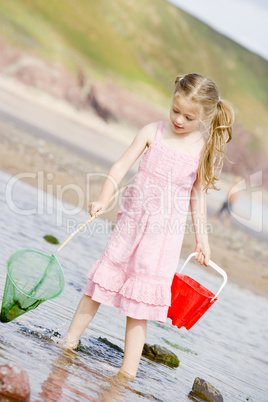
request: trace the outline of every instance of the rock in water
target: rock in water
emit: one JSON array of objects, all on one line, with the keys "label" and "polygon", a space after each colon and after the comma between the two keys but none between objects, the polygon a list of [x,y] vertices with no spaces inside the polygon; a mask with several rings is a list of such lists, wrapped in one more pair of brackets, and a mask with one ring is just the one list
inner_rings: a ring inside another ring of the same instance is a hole
[{"label": "rock in water", "polygon": [[21,401],[25,402],[30,400],[30,388],[28,376],[27,372],[21,367],[15,364],[11,363],[6,363],[4,364],[0,364],[0,395],[11,398],[15,400]]},{"label": "rock in water", "polygon": [[99,337],[98,340],[104,343],[110,347],[118,351],[119,352],[124,353],[123,349],[107,340],[107,338],[105,338]]},{"label": "rock in water", "polygon": [[59,240],[55,237],[51,235],[46,235],[43,237],[48,243],[52,244],[56,244],[55,245],[59,244]]},{"label": "rock in water", "polygon": [[172,352],[166,348],[158,345],[153,345],[151,346],[147,344],[145,344],[143,350],[142,355],[156,362],[162,363],[171,367],[178,367],[180,362],[176,355]]},{"label": "rock in water", "polygon": [[[172,352],[167,349],[167,348],[159,346],[160,345],[153,345],[151,346],[147,344],[145,344],[143,350],[142,355],[147,358],[156,362],[158,362],[167,365],[171,367],[178,367],[180,362],[176,355]],[[110,347],[118,351],[119,352],[124,353],[123,349],[107,340],[108,339],[104,338],[99,337],[98,340],[104,343]]]},{"label": "rock in water", "polygon": [[190,392],[190,396],[195,397],[195,396],[200,398],[205,401],[210,402],[223,402],[223,398],[220,392],[211,384],[205,380],[201,379],[197,377],[194,382],[193,386],[192,387],[192,391]]}]

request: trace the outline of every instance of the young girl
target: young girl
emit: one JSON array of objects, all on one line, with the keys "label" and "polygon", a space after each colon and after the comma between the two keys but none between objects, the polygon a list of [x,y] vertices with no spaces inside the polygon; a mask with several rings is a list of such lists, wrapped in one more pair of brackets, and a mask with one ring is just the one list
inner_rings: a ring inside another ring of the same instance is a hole
[{"label": "young girl", "polygon": [[206,229],[206,202],[205,197],[207,189],[215,188],[216,172],[221,170],[226,144],[231,139],[234,114],[230,104],[220,98],[218,89],[211,79],[196,73],[176,77],[169,121],[149,124],[142,129],[122,156],[111,168],[98,200],[90,203],[88,209],[90,214],[99,216],[107,209],[111,196],[132,165],[146,149],[140,163],[138,172],[131,186],[127,189],[119,209],[116,226],[99,260],[94,263],[88,274],[88,281],[85,293],[82,297],[67,334],[65,347],[71,349],[76,347],[83,332],[95,315],[101,303],[119,308],[121,313],[126,315],[126,328],[124,357],[120,372],[135,378],[146,336],[147,320],[165,322],[171,298],[171,284],[178,264],[189,202],[195,231],[197,260],[200,264],[207,265],[210,258],[210,251]]}]

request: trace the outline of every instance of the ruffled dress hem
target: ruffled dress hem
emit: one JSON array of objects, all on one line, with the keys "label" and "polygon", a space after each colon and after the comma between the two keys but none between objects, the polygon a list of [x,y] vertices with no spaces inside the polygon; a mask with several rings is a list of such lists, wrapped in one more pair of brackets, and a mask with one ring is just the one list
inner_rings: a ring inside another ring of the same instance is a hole
[{"label": "ruffled dress hem", "polygon": [[85,295],[89,296],[95,301],[108,306],[118,308],[120,313],[121,314],[135,319],[142,320],[150,320],[165,323],[167,318],[167,314],[169,306],[157,306],[126,298],[119,293],[108,290],[96,284],[89,279],[86,288]]},{"label": "ruffled dress hem", "polygon": [[135,275],[127,276],[125,272],[117,265],[113,262],[103,253],[98,261],[95,262],[88,273],[88,280],[85,294],[90,297],[95,301],[114,307],[119,308],[121,314],[137,319],[143,319],[166,322],[167,314],[171,299],[171,287],[170,278],[144,275]]}]

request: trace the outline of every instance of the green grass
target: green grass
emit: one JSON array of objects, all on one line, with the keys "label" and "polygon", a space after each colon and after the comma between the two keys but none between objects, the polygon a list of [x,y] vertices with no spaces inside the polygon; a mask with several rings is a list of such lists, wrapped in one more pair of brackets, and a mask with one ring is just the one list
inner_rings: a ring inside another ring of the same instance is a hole
[{"label": "green grass", "polygon": [[104,79],[108,76],[135,92],[142,94],[153,102],[168,106],[174,80],[177,74],[196,71],[209,76],[218,84],[222,97],[230,100],[234,105],[238,113],[238,119],[245,127],[253,132],[261,127],[268,131],[268,84],[267,80],[268,70],[268,62],[215,31],[195,18],[180,10],[164,0],[119,0],[115,1],[99,0],[80,0],[76,2],[72,0],[2,0],[0,4],[0,34],[9,41],[31,52],[52,60],[62,62],[75,71],[79,68],[93,77]]}]

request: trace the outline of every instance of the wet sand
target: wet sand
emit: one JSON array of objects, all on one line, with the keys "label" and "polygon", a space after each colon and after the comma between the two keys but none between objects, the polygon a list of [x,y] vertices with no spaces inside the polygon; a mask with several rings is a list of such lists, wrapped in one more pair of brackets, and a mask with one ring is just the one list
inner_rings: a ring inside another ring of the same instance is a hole
[{"label": "wet sand", "polygon": [[[99,157],[97,152],[95,156],[86,157],[86,153],[82,154],[75,147],[76,141],[75,134],[70,140],[69,145],[55,140],[57,134],[53,134],[55,139],[35,136],[26,129],[17,128],[9,121],[0,120],[0,136],[1,150],[0,169],[6,171],[12,175],[22,174],[21,179],[50,193],[66,202],[77,205],[82,194],[82,206],[86,209],[88,200],[96,199],[99,193],[110,163],[104,163],[103,157]],[[268,250],[264,241],[249,234],[233,227],[226,227],[220,222],[214,222],[210,216],[208,221],[212,224],[213,230],[210,236],[210,244],[212,252],[212,259],[226,271],[230,281],[261,295],[268,296]],[[127,139],[123,142],[120,133],[120,128],[111,130],[107,125],[103,125],[98,119],[91,116],[92,127],[97,130],[112,138],[116,149],[116,141],[120,150],[131,137],[132,132],[127,134]],[[193,233],[186,233],[184,240],[181,256],[185,259],[188,254],[194,251],[195,243]],[[118,205],[114,209],[102,217],[111,220],[115,223]],[[92,144],[90,153],[94,154],[94,142]],[[24,173],[31,173],[31,177],[25,177]],[[71,146],[72,138],[74,147]]]}]

